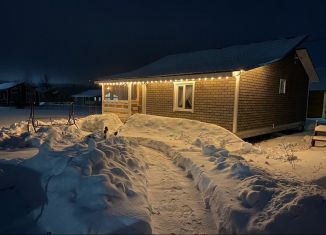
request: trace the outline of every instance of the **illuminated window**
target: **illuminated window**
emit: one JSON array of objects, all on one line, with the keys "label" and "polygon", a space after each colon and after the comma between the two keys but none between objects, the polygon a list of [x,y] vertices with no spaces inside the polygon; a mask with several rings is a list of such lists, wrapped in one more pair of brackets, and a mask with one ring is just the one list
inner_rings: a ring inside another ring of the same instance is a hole
[{"label": "illuminated window", "polygon": [[285,94],[286,92],[286,79],[280,79],[279,92],[279,94]]},{"label": "illuminated window", "polygon": [[[110,86],[106,89],[104,98],[108,101],[119,100],[124,101],[128,100],[128,86],[126,85],[123,85],[119,86]],[[132,100],[136,100],[137,98],[137,86],[138,85],[134,84],[131,89],[131,98]]]},{"label": "illuminated window", "polygon": [[195,86],[194,82],[175,82],[174,85],[174,111],[188,111],[193,112],[194,108],[194,86]]},{"label": "illuminated window", "polygon": [[95,96],[94,99],[95,102],[97,100]]}]

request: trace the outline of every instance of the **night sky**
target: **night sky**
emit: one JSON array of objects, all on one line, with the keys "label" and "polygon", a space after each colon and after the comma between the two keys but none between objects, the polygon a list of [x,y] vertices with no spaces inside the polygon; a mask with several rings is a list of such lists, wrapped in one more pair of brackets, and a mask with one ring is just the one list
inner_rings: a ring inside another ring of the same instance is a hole
[{"label": "night sky", "polygon": [[196,50],[217,48],[232,45],[306,34],[312,35],[306,44],[316,67],[326,67],[326,1],[223,1],[183,1],[179,0],[167,1],[132,1],[66,0],[40,1],[26,0],[18,1],[14,0],[2,1],[0,3],[0,80],[20,80],[25,78],[37,80],[45,73],[49,76],[51,82],[80,83],[95,79],[100,76],[129,71],[151,62],[165,55]]}]

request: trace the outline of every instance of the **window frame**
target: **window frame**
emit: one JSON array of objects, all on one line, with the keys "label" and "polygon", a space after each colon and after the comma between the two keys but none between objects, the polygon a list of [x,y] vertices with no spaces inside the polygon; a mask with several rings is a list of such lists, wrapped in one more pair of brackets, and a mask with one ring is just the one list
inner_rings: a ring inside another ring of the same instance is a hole
[{"label": "window frame", "polygon": [[[194,106],[195,88],[195,81],[187,81],[183,82],[174,82],[174,86],[173,103],[173,111],[176,112],[180,111],[183,112],[194,112]],[[186,87],[188,85],[192,85],[192,108],[190,109],[186,109],[185,107],[186,99],[185,101]],[[183,99],[182,108],[178,107],[178,89],[181,85],[183,88]]]},{"label": "window frame", "polygon": [[[280,79],[279,86],[279,94],[286,94],[286,90],[287,80],[285,79]],[[282,85],[282,84],[284,84],[284,90]]]}]

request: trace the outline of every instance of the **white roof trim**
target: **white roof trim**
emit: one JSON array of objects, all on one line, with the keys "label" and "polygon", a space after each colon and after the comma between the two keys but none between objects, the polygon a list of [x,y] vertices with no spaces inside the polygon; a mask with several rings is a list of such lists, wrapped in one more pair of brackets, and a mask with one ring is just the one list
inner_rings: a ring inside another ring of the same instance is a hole
[{"label": "white roof trim", "polygon": [[310,57],[307,50],[305,49],[297,49],[296,52],[307,74],[310,82],[318,82],[320,81],[318,76],[315,70],[314,66]]}]

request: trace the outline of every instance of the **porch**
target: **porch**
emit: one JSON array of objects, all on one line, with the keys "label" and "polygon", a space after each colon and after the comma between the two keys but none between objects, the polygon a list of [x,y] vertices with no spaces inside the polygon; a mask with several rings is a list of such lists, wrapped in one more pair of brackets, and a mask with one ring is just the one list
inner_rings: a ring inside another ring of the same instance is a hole
[{"label": "porch", "polygon": [[109,113],[113,113],[117,114],[122,121],[126,121],[128,117],[136,113],[146,113],[146,85],[142,83],[138,82],[122,82],[118,83],[102,83],[102,113],[104,114]]}]

